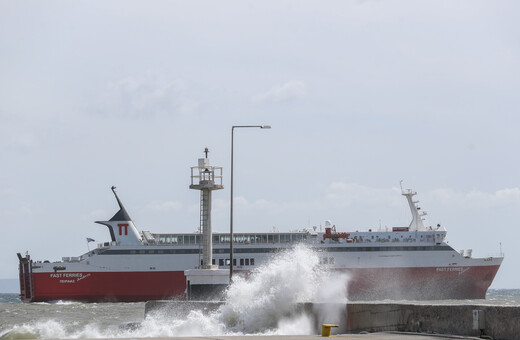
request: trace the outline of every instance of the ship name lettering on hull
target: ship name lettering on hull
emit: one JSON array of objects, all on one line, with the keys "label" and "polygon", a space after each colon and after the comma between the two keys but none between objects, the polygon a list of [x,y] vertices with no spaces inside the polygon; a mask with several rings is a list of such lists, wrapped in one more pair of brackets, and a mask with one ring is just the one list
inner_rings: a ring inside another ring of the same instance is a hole
[{"label": "ship name lettering on hull", "polygon": [[85,275],[86,274],[80,273],[50,273],[50,278],[54,278],[63,279],[58,282],[63,283],[76,283],[76,282],[84,279],[91,276],[91,274],[89,273]]},{"label": "ship name lettering on hull", "polygon": [[469,270],[469,267],[437,267],[436,270],[438,272],[458,272],[459,276],[460,275]]}]

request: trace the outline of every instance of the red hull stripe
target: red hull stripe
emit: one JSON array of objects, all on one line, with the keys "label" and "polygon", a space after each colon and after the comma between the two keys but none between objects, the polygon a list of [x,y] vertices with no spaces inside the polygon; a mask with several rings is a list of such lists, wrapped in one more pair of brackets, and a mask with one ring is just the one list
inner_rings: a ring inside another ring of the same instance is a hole
[{"label": "red hull stripe", "polygon": [[101,272],[81,273],[33,273],[34,287],[34,296],[31,302],[40,301],[67,300],[96,302],[97,301],[118,301],[125,302],[154,300],[167,298],[184,294],[186,285],[184,271],[170,271],[166,272],[117,272],[105,273]]},{"label": "red hull stripe", "polygon": [[[349,276],[348,287],[349,299],[391,298],[406,299],[484,298],[487,290],[497,273],[499,266],[457,267],[406,268],[350,269],[340,270]],[[93,302],[106,301],[134,302],[169,298],[179,296],[184,297],[186,286],[184,271],[178,271],[156,272],[113,272],[109,273],[99,272],[68,273],[64,272],[54,273],[33,273],[33,281],[34,293],[31,302],[61,300],[69,300]]]}]

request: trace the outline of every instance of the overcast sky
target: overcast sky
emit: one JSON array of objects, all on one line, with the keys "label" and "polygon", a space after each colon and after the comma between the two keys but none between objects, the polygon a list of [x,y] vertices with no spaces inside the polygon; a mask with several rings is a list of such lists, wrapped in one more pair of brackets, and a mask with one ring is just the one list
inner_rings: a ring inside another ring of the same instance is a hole
[{"label": "overcast sky", "polygon": [[189,189],[191,168],[209,147],[211,164],[224,167],[225,189],[213,193],[213,230],[229,230],[229,178],[231,125],[271,124],[272,130],[246,129],[235,130],[235,231],[270,231],[274,225],[281,231],[323,224],[329,218],[341,231],[407,225],[411,219],[405,199],[400,195],[399,182],[418,191],[422,209],[429,212],[425,225],[441,224],[447,228],[449,243],[456,249],[472,248],[475,256],[497,255],[501,244],[506,257],[492,288],[520,288],[520,227],[518,219],[520,204],[520,109],[520,2],[514,1],[192,1],[0,1],[0,210],[2,242],[0,249],[0,278],[17,278],[17,253],[28,251],[34,260],[59,260],[63,256],[78,256],[87,251],[86,236],[102,242],[110,239],[106,228],[92,222],[109,219],[118,209],[109,187],[114,186],[138,228],[155,232],[192,232],[199,226],[199,192]]}]

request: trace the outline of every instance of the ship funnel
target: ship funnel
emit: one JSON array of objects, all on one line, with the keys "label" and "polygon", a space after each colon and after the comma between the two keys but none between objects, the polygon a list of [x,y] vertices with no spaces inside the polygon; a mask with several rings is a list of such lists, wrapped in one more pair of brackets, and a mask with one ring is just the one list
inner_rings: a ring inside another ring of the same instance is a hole
[{"label": "ship funnel", "polygon": [[115,191],[116,187],[112,185],[111,189],[114,194],[120,209],[110,220],[106,221],[96,221],[95,223],[101,224],[107,226],[109,230],[111,237],[112,242],[118,245],[134,245],[142,243],[142,239],[138,231]]},{"label": "ship funnel", "polygon": [[111,221],[130,221],[131,219],[123,205],[118,196],[115,190],[117,188],[114,186],[112,186],[111,189],[114,194],[120,209],[110,220]]}]

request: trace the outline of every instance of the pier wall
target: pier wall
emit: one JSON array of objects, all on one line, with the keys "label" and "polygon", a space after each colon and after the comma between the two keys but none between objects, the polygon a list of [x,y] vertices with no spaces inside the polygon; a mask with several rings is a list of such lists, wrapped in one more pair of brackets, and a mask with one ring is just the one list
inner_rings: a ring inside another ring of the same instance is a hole
[{"label": "pier wall", "polygon": [[[404,332],[430,333],[473,336],[487,335],[495,339],[502,339],[507,340],[520,339],[520,306],[457,305],[431,305],[388,303],[370,303],[350,302],[346,304],[306,303],[301,304],[295,308],[295,314],[304,311],[314,319],[317,335],[321,330],[321,323],[337,323],[341,327],[333,330],[333,334],[368,332],[397,331]],[[166,312],[174,317],[182,315],[187,310],[197,309],[209,312],[216,310],[224,302],[168,301],[148,301],[145,308],[145,316],[157,311]],[[474,329],[474,310],[482,310],[481,329]]]},{"label": "pier wall", "polygon": [[[373,332],[378,331],[395,331],[477,336],[484,334],[497,339],[520,339],[520,307],[516,306],[457,305],[426,305],[402,304],[348,303],[347,311],[346,329],[350,332],[357,333],[363,331]],[[473,328],[473,310],[483,310],[483,330]]]}]

